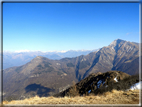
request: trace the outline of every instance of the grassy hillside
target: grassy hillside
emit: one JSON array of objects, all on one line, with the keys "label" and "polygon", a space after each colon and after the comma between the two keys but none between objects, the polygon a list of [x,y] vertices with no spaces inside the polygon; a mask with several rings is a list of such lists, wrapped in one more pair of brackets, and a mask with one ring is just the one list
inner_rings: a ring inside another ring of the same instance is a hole
[{"label": "grassy hillside", "polygon": [[39,104],[139,104],[139,91],[141,90],[137,90],[121,91],[113,90],[110,92],[106,92],[100,95],[93,95],[93,94],[88,96],[84,96],[68,97],[63,97],[57,98],[52,96],[50,97],[38,97],[38,96],[27,99],[21,100],[16,100],[8,102],[9,101],[4,101],[3,103],[4,105],[11,104],[26,104],[30,105],[31,104],[36,104],[34,105]]}]

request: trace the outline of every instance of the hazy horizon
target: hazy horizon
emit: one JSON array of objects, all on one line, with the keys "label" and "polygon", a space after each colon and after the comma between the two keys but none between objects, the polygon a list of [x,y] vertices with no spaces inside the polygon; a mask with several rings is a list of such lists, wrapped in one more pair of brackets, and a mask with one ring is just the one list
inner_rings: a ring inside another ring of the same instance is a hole
[{"label": "hazy horizon", "polygon": [[[82,50],[60,50],[60,51],[57,51],[57,50],[52,50],[52,51],[48,50],[48,51],[41,51],[41,50],[26,50],[26,49],[25,50],[15,50],[15,51],[8,51],[8,50],[4,50],[3,52],[21,53],[20,52],[43,52],[43,53],[47,53],[48,52],[50,53],[51,52],[52,53],[52,52],[58,53],[59,52],[59,53],[64,53],[69,51],[96,51],[97,50],[100,49],[99,47],[98,49],[92,49],[92,50],[84,50],[83,48]],[[139,42],[135,42],[135,43],[139,43]],[[108,44],[107,46],[110,45]],[[129,42],[131,42],[130,40]],[[112,41],[112,42],[114,42]],[[111,43],[110,44],[111,44]],[[101,47],[102,48],[102,47]]]}]

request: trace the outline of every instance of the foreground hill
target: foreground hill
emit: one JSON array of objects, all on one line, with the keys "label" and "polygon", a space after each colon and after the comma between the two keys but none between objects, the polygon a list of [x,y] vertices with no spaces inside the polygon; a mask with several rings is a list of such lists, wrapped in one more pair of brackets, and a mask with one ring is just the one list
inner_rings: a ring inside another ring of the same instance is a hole
[{"label": "foreground hill", "polygon": [[105,73],[93,73],[89,75],[89,76],[77,83],[65,90],[59,93],[54,95],[56,97],[73,96],[73,97],[75,96],[79,96],[88,95],[92,93],[96,95],[105,93],[106,92],[114,90],[112,89],[118,90],[122,90],[124,91],[130,89],[132,85],[139,82],[139,75],[135,75],[131,76],[123,72],[119,71],[109,71]]},{"label": "foreground hill", "polygon": [[[86,78],[80,81],[79,83],[75,84],[66,90],[57,94],[53,96],[47,97],[41,97],[37,96],[29,98],[25,98],[24,100],[20,100],[4,101],[3,102],[4,105],[11,104],[35,104],[78,104],[139,104],[140,86],[138,83],[142,83],[142,82],[139,82],[139,75],[131,76],[125,73],[118,71],[109,71],[105,73],[95,73],[90,75]],[[93,88],[97,87],[96,88],[96,89]]]},{"label": "foreground hill", "polygon": [[124,72],[130,75],[138,74],[139,72],[139,47],[137,43],[134,43],[118,39],[114,41],[107,47],[103,47],[99,50],[94,52],[92,52],[87,55],[82,55],[77,57],[71,58],[65,58],[58,60],[52,60],[44,57],[38,56],[29,62],[22,66],[9,68],[4,70],[3,73],[3,85],[4,99],[23,99],[28,97],[32,97],[36,95],[40,96],[40,97],[53,95],[53,94],[61,92],[68,88],[72,83],[72,81],[78,82],[90,75],[90,74],[99,72],[103,73],[107,71],[114,70],[116,70]]}]

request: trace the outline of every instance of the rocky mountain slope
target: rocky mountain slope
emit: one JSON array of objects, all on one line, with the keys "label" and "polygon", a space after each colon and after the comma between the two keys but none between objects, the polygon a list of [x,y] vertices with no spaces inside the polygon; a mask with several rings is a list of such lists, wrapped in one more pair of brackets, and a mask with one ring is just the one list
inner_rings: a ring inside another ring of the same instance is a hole
[{"label": "rocky mountain slope", "polygon": [[118,39],[114,41],[108,46],[104,47],[103,47],[97,51],[89,53],[89,54],[76,57],[72,58],[65,58],[58,60],[52,60],[44,57],[38,56],[29,62],[24,65],[18,67],[14,67],[6,69],[3,72],[3,88],[4,94],[5,92],[4,98],[10,98],[21,99],[23,98],[37,95],[42,96],[48,96],[62,91],[69,87],[72,83],[72,81],[78,82],[80,81],[89,75],[93,73],[101,72],[102,73],[107,72],[105,71],[116,70],[121,71],[129,74],[130,75],[138,74],[139,72],[139,45],[135,43],[130,42]]},{"label": "rocky mountain slope", "polygon": [[102,94],[109,91],[111,92],[113,89],[117,90],[121,90],[125,91],[131,88],[132,85],[139,82],[139,75],[135,75],[131,76],[123,72],[119,71],[107,71],[109,72],[101,73],[102,72],[94,73],[90,74],[89,76],[77,83],[72,85],[72,86],[65,90],[59,93],[54,95],[54,97],[63,97],[67,96],[71,97],[87,95],[92,94],[99,95],[97,94]]}]

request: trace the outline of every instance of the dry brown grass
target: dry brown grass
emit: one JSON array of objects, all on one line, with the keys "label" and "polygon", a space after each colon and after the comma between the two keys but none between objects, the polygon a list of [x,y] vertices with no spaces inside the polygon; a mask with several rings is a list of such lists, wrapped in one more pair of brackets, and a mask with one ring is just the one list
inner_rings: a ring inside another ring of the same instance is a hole
[{"label": "dry brown grass", "polygon": [[9,104],[36,104],[34,105],[39,104],[139,104],[139,90],[130,91],[132,90],[126,91],[122,91],[112,90],[111,92],[107,92],[102,95],[97,95],[81,96],[83,97],[78,96],[74,97],[65,97],[61,98],[51,97],[53,96],[49,97],[41,97],[41,98],[37,96],[32,98],[21,100],[9,101],[11,102],[5,101],[3,103],[4,105]]}]

